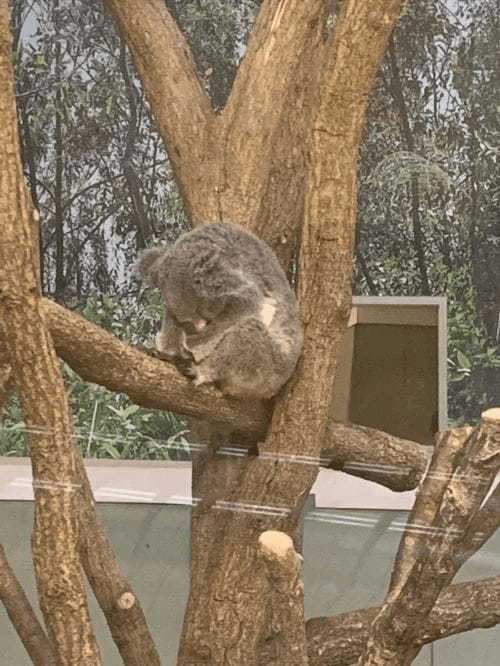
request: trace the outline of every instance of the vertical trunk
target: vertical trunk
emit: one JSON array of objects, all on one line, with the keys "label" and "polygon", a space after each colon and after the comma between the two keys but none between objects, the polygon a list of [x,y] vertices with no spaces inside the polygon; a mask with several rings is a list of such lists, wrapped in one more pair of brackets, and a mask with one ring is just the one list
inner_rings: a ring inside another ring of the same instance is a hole
[{"label": "vertical trunk", "polygon": [[[37,188],[37,171],[35,153],[35,149],[32,137],[27,106],[27,101],[21,98],[20,105],[20,110],[22,134],[22,158],[29,175],[29,185],[32,203],[38,212],[40,209]],[[43,288],[44,280],[44,253],[43,238],[41,230],[41,225],[39,225],[38,230],[39,257],[40,275],[40,282]]]},{"label": "vertical trunk", "polygon": [[[56,252],[55,259],[55,296],[57,300],[63,299],[65,287],[64,264],[64,218],[63,195],[63,171],[64,167],[63,156],[62,126],[61,109],[61,94],[59,88],[56,94],[55,125],[55,186],[54,190],[55,204],[54,220]],[[60,47],[57,43],[56,50],[56,68],[58,61],[58,57],[60,53]]]},{"label": "vertical trunk", "polygon": [[9,12],[6,0],[0,0],[0,115],[0,138],[4,159],[0,173],[0,209],[2,213],[2,242],[0,246],[0,328],[15,375],[17,391],[22,405],[24,419],[30,430],[29,445],[33,471],[35,502],[35,521],[32,539],[32,547],[40,605],[58,665],[63,666],[97,666],[101,663],[98,648],[92,632],[77,550],[78,528],[76,509],[76,481],[72,446],[75,436],[66,393],[51,338],[42,315],[35,228],[35,215],[30,207],[19,157],[20,150],[14,98]]},{"label": "vertical trunk", "polygon": [[[350,286],[356,212],[356,176],[358,151],[367,97],[401,2],[389,1],[380,13],[352,0],[343,4],[334,33],[319,46],[314,58],[308,59],[310,76],[315,80],[310,103],[315,112],[305,116],[304,160],[305,178],[304,232],[301,249],[299,291],[305,330],[304,352],[295,378],[277,400],[271,426],[265,442],[259,442],[259,457],[233,458],[207,451],[193,463],[193,498],[191,587],[177,666],[289,664],[307,664],[302,587],[300,575],[277,595],[273,594],[273,576],[258,547],[266,529],[284,532],[293,539],[295,550],[301,552],[301,513],[317,472],[319,449],[327,424],[336,358],[349,313],[351,300]],[[239,213],[240,202],[236,191],[227,190],[221,199],[228,207],[231,200]],[[321,71],[321,84],[314,64],[316,58],[329,65]],[[277,190],[276,206],[285,205],[286,192]],[[283,133],[279,139],[285,142],[290,138]],[[355,77],[358,88],[350,85]]]}]

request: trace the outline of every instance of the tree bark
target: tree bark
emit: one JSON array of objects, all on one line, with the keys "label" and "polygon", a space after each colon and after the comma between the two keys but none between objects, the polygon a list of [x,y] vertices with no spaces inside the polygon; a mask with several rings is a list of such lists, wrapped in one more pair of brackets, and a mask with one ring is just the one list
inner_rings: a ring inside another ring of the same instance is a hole
[{"label": "tree bark", "polygon": [[[415,638],[417,645],[421,646],[446,637],[477,628],[488,628],[500,623],[500,576],[483,580],[452,585],[442,592],[426,620],[418,626]],[[308,620],[306,627],[308,647],[309,666],[349,666],[357,661],[364,649],[369,636],[371,624],[381,611],[383,607],[372,607],[365,609],[343,613],[333,617],[319,617]]]},{"label": "tree bark", "polygon": [[450,432],[442,436],[433,456],[432,462],[409,518],[408,527],[401,542],[387,597],[373,624],[366,647],[359,659],[360,666],[376,665],[409,664],[417,655],[421,647],[416,640],[418,629],[426,619],[443,589],[450,583],[461,563],[457,555],[463,551],[462,544],[469,528],[500,467],[500,408],[483,412],[481,426],[471,433],[466,429]]},{"label": "tree bark", "polygon": [[[273,597],[266,599],[267,579],[256,553],[259,535],[267,529],[282,531],[294,538],[296,548],[301,549],[297,536],[301,511],[317,472],[317,465],[293,465],[292,455],[318,457],[327,424],[335,360],[350,308],[350,286],[356,198],[356,162],[367,96],[400,6],[400,2],[387,2],[375,8],[346,1],[337,21],[335,30],[326,43],[324,53],[326,66],[317,92],[317,109],[309,149],[310,169],[308,173],[304,231],[301,249],[299,294],[305,330],[304,350],[296,374],[276,403],[269,433],[257,459],[239,460],[228,466],[227,461],[207,453],[194,460],[194,486],[201,501],[193,510],[192,583],[179,654],[179,665],[244,663],[261,664],[260,654],[265,644],[269,663],[305,664],[307,660],[303,627],[303,607],[297,608],[287,626],[281,621],[283,610],[281,605],[272,606]],[[267,25],[268,39],[273,39],[272,29],[283,30],[285,26],[277,20]],[[355,89],[350,84],[354,76],[358,82]],[[202,589],[197,582],[201,580],[207,583]]]},{"label": "tree bark", "polygon": [[304,65],[321,56],[324,22],[330,8],[323,0],[292,0],[263,3],[225,109],[215,114],[197,73],[189,47],[175,21],[161,0],[147,0],[138,4],[132,0],[105,0],[128,44],[167,150],[188,217],[192,224],[221,220],[237,223],[255,232],[273,247],[284,264],[288,264],[295,246],[297,232],[303,220],[306,151],[305,146],[310,87],[315,81],[317,69]]},{"label": "tree bark", "polygon": [[412,441],[401,439],[375,429],[354,424],[346,424],[330,422],[328,427],[321,453],[321,465],[378,483],[398,492],[415,489],[423,478],[431,457],[432,449]]},{"label": "tree bark", "polygon": [[35,666],[54,666],[55,660],[51,645],[22,588],[14,572],[10,566],[2,546],[0,544],[0,600],[3,604],[7,613],[27,652]]},{"label": "tree bark", "polygon": [[0,326],[16,379],[17,389],[26,423],[31,427],[29,442],[33,471],[35,502],[35,523],[32,540],[32,546],[40,603],[54,652],[59,664],[100,665],[99,652],[92,633],[77,553],[78,526],[76,519],[76,484],[72,443],[75,436],[65,391],[52,341],[45,325],[41,310],[36,237],[36,220],[29,206],[29,197],[23,181],[14,97],[10,27],[7,0],[0,0],[0,117],[0,142],[3,152],[3,164],[0,173],[0,209],[3,215],[2,240],[0,247]]},{"label": "tree bark", "polygon": [[2,412],[12,391],[14,390],[14,375],[3,336],[0,328],[0,423],[1,425]]}]

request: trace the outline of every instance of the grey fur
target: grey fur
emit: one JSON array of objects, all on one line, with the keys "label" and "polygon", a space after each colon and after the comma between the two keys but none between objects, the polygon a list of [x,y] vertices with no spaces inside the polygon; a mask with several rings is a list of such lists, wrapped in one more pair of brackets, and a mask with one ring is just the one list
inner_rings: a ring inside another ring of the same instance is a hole
[{"label": "grey fur", "polygon": [[303,338],[296,301],[285,274],[271,248],[256,236],[228,223],[204,224],[181,236],[173,246],[145,251],[141,254],[136,267],[139,275],[162,292],[165,308],[162,326],[155,342],[159,350],[179,359],[190,359],[189,372],[195,384],[214,383],[225,393],[236,397],[267,398],[274,396],[292,374],[301,351]]}]

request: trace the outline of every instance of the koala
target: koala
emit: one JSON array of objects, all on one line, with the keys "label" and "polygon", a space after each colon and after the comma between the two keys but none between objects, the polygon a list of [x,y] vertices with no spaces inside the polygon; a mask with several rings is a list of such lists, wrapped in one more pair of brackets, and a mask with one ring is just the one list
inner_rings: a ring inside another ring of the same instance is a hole
[{"label": "koala", "polygon": [[161,291],[164,304],[164,314],[161,329],[156,339],[157,348],[172,359],[197,385],[213,384],[225,394],[237,398],[269,398],[275,395],[292,374],[301,351],[303,336],[296,300],[285,274],[271,248],[255,235],[229,223],[207,223],[183,235],[171,246],[147,250],[140,255],[136,268],[140,277]]}]

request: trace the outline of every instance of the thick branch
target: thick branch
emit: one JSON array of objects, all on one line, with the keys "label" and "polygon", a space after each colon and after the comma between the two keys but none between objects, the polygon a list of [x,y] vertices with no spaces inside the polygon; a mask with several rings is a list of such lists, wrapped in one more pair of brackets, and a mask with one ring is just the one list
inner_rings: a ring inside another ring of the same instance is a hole
[{"label": "thick branch", "polygon": [[[228,400],[214,389],[196,387],[169,364],[155,359],[134,349],[103,329],[78,315],[44,298],[43,303],[45,316],[58,353],[82,378],[115,391],[127,394],[136,405],[174,411],[234,427],[248,437],[263,437],[269,423],[269,405],[247,402],[243,405],[237,401]],[[411,490],[417,486],[428,463],[429,449],[417,443],[401,439],[374,429],[352,424],[333,423],[328,426],[321,454],[321,464],[382,484],[396,491]]]},{"label": "thick branch", "polygon": [[224,398],[217,390],[209,388],[196,388],[171,365],[157,360],[120,341],[116,337],[80,316],[44,298],[43,304],[45,316],[54,339],[57,352],[82,378],[102,385],[111,390],[125,393],[137,404],[144,407],[169,410],[193,416],[200,416],[216,423],[227,423],[244,432],[258,436],[264,433],[267,413],[265,405],[244,403]]},{"label": "thick branch", "polygon": [[[244,225],[250,221],[250,228],[278,250],[280,245],[275,242],[285,231],[286,236],[293,235],[293,230],[287,229],[285,219],[277,226],[274,210],[269,209],[273,223],[269,225],[269,218],[259,215],[262,205],[273,194],[267,192],[271,180],[278,193],[279,207],[286,201],[281,185],[288,167],[296,170],[303,184],[305,173],[300,153],[307,137],[301,136],[301,142],[293,142],[293,134],[305,127],[302,109],[307,80],[314,78],[311,68],[307,68],[308,78],[300,71],[301,63],[315,57],[315,52],[330,6],[323,0],[282,0],[277,2],[264,2],[256,19],[246,51],[237,73],[227,105],[216,123],[224,137],[224,178],[221,184],[221,210],[230,215],[239,210],[244,218],[233,220]],[[292,136],[278,138],[279,126],[293,115]],[[269,172],[276,149],[282,152],[288,148],[287,154],[282,154],[272,176]],[[295,191],[287,194],[297,208]],[[292,213],[292,217],[298,224],[299,218]]]},{"label": "thick branch", "polygon": [[394,491],[405,491],[415,489],[424,475],[430,460],[432,449],[412,441],[402,439],[376,429],[354,424],[329,423],[321,455],[321,464],[328,467],[384,485]]},{"label": "thick branch", "polygon": [[[209,177],[214,168],[206,168],[214,157],[208,145],[211,125],[214,116],[209,99],[198,76],[189,46],[166,6],[164,0],[143,0],[139,3],[134,0],[106,0],[106,4],[118,25],[129,48],[168,154],[171,165],[190,218],[193,211],[199,208],[198,200],[212,201],[214,184]],[[217,210],[210,211],[204,206],[206,219],[218,219]]]},{"label": "thick branch", "polygon": [[491,409],[484,413],[480,427],[470,435],[469,429],[452,431],[442,438],[436,448],[429,471],[410,515],[409,524],[402,541],[386,602],[374,622],[367,646],[359,661],[362,665],[407,664],[418,654],[419,646],[415,639],[419,626],[425,621],[442,590],[450,583],[460,564],[458,556],[466,533],[500,467],[500,409]]},{"label": "thick branch", "polygon": [[[268,611],[277,608],[281,608],[280,621],[287,629],[288,644],[283,649],[282,642],[265,641],[267,647],[272,646],[272,654],[266,653],[265,647],[260,655],[260,664],[268,666],[293,663],[289,660],[288,653],[289,649],[288,645],[299,646],[304,637],[304,618],[303,614],[304,594],[304,588],[301,577],[303,558],[295,550],[293,542],[289,535],[279,531],[270,530],[262,533],[259,538],[259,555],[263,562],[267,575],[266,598]],[[272,611],[268,619],[272,621]]]},{"label": "thick branch", "polygon": [[28,599],[6,557],[3,547],[0,544],[0,599],[19,637],[35,666],[53,666],[55,660],[50,644],[43,628],[38,620]]},{"label": "thick branch", "polygon": [[[500,577],[493,577],[486,580],[455,584],[443,591],[431,613],[422,625],[418,626],[415,641],[420,646],[456,634],[475,629],[492,627],[500,623]],[[310,619],[306,626],[308,645],[309,666],[348,666],[356,662],[363,650],[369,635],[371,624],[380,611],[382,607],[374,607],[345,613],[332,617],[323,617]]]}]

